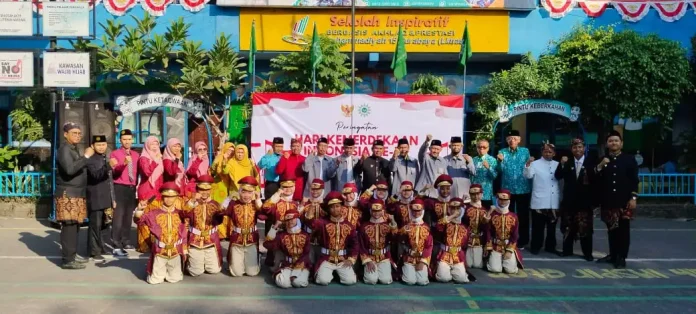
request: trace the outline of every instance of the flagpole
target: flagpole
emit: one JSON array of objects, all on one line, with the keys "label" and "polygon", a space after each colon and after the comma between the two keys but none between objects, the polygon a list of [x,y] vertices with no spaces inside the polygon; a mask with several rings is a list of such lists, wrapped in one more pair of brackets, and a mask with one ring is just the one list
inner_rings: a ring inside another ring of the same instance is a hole
[{"label": "flagpole", "polygon": [[[254,92],[255,88],[255,79],[256,55],[256,51],[253,51],[252,60],[248,60],[253,63],[252,64],[251,82],[252,92]],[[252,36],[251,40],[254,42],[250,43],[250,48],[251,50],[255,50],[255,44],[256,40],[255,31],[255,20],[252,20]]]},{"label": "flagpole", "polygon": [[[355,67],[356,69],[355,60],[355,19],[356,3],[355,5],[356,0],[352,0],[351,3],[351,106],[354,106],[355,82]],[[353,136],[353,110],[351,110],[351,131],[350,135]]]},{"label": "flagpole", "polygon": [[312,79],[313,93],[316,93],[316,70],[313,66],[312,71]]},{"label": "flagpole", "polygon": [[[462,131],[463,143],[467,144],[466,137],[466,105],[467,103],[466,98],[467,96],[466,91],[466,87],[467,83],[466,80],[467,70],[468,66],[465,66],[463,73],[463,95],[464,101],[462,111],[463,109],[463,127]],[[468,21],[465,21],[465,31],[469,30],[468,29]],[[463,148],[466,149],[466,146]]]}]

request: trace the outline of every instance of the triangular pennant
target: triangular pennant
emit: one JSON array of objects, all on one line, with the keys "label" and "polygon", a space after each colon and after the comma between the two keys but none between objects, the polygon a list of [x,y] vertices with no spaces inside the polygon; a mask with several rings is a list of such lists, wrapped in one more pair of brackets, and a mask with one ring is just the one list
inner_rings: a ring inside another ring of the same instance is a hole
[{"label": "triangular pennant", "polygon": [[587,15],[591,17],[598,17],[602,15],[608,6],[611,1],[597,0],[587,0],[579,2],[580,6]]},{"label": "triangular pennant", "polygon": [[106,10],[110,13],[115,16],[123,16],[125,13],[136,5],[136,0],[104,0],[104,6]]},{"label": "triangular pennant", "polygon": [[141,0],[141,4],[142,8],[154,16],[162,16],[165,14],[166,8],[173,0]]},{"label": "triangular pennant", "polygon": [[681,1],[670,1],[668,2],[655,2],[651,3],[652,7],[656,10],[663,21],[669,22],[673,22],[678,20],[683,17],[687,10],[687,2]]},{"label": "triangular pennant", "polygon": [[646,16],[649,11],[649,3],[645,2],[623,2],[619,1],[614,3],[614,5],[617,10],[622,17],[623,20],[631,22],[635,22],[639,21]]},{"label": "triangular pennant", "polygon": [[210,0],[181,0],[180,3],[183,8],[191,12],[197,12],[201,11]]},{"label": "triangular pennant", "polygon": [[575,7],[577,0],[542,0],[541,2],[543,7],[549,12],[549,17],[556,19],[561,18],[571,11]]}]

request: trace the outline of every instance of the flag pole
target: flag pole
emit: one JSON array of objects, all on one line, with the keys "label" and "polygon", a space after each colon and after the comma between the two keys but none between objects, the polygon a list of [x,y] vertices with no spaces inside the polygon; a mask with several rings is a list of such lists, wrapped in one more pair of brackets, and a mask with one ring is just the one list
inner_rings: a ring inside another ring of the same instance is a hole
[{"label": "flag pole", "polygon": [[[255,76],[256,56],[256,52],[257,51],[253,51],[252,60],[249,61],[252,62],[252,67],[251,80],[252,92],[254,92],[255,88]],[[255,20],[252,20],[252,36],[251,41],[252,39],[254,47],[250,47],[250,49],[254,49],[255,50],[255,39],[256,41],[255,34]]]},{"label": "flag pole", "polygon": [[312,80],[313,92],[315,95],[316,91],[316,68],[314,67],[312,67]]},{"label": "flag pole", "polygon": [[[463,109],[462,107],[463,113],[463,127],[462,131],[463,143],[467,144],[466,137],[466,103],[467,105],[466,97],[467,99],[466,88],[467,83],[466,79],[467,71],[468,66],[465,66],[463,73]],[[468,21],[469,20],[465,21],[465,33],[468,29]],[[466,146],[463,148],[466,149]],[[469,40],[468,37],[467,40]]]}]

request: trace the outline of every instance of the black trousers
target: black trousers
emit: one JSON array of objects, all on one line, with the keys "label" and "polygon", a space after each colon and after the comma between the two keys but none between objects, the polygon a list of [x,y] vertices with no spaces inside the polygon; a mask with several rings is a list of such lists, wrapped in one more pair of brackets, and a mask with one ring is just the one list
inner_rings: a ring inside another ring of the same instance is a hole
[{"label": "black trousers", "polygon": [[273,181],[265,181],[264,192],[264,197],[266,200],[271,198],[279,189],[280,187],[279,182]]},{"label": "black trousers", "polygon": [[583,256],[590,258],[592,257],[593,247],[593,241],[592,237],[593,231],[593,217],[591,209],[587,209],[576,212],[572,210],[566,210],[569,212],[562,213],[562,219],[561,228],[564,234],[563,245],[563,255],[573,255],[574,241],[579,240]]},{"label": "black trousers", "polygon": [[121,249],[130,244],[130,234],[133,214],[134,210],[137,205],[135,194],[136,194],[136,190],[135,186],[122,185],[118,184],[114,184],[114,189],[116,200],[116,207],[114,210],[113,216],[111,238],[115,249]]},{"label": "black trousers", "polygon": [[100,210],[91,210],[89,213],[88,240],[88,254],[91,256],[97,256],[102,254],[103,248],[102,230],[104,229],[104,209]]},{"label": "black trousers", "polygon": [[[591,235],[589,235],[579,238],[579,240],[583,256],[588,257],[592,257],[593,247],[593,240]],[[563,253],[566,255],[573,255],[574,242],[577,237],[577,233],[570,233],[563,239]]]},{"label": "black trousers", "polygon": [[545,250],[551,252],[555,252],[556,248],[556,229],[557,219],[554,218],[549,210],[543,210],[539,214],[533,209],[531,214],[532,218],[532,235],[530,249],[531,253],[538,253],[544,245]]},{"label": "black trousers", "polygon": [[78,241],[79,231],[80,224],[73,222],[61,222],[61,229],[60,238],[62,253],[62,257],[63,263],[67,263],[75,261],[75,259],[77,252],[77,245]]},{"label": "black trousers", "polygon": [[630,243],[630,219],[620,219],[619,222],[618,227],[608,232],[609,248],[612,258],[626,259],[629,251]]},{"label": "black trousers", "polygon": [[530,234],[530,213],[529,213],[531,198],[531,194],[513,194],[511,197],[511,202],[509,208],[512,211],[518,216],[519,222],[519,232],[518,247],[522,248],[528,244],[529,244]]}]

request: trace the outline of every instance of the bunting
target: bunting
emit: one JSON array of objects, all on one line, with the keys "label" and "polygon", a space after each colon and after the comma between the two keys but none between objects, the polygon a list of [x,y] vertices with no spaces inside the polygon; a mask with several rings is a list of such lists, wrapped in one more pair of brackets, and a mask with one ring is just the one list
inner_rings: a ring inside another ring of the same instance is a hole
[{"label": "bunting", "polygon": [[210,0],[181,0],[180,3],[183,8],[191,12],[197,12],[201,11]]},{"label": "bunting", "polygon": [[135,0],[104,0],[103,3],[106,10],[110,13],[115,16],[122,16],[129,10],[135,6],[137,1]]},{"label": "bunting", "polygon": [[696,1],[692,0],[541,0],[542,5],[551,18],[558,19],[563,17],[576,7],[578,6],[590,17],[598,17],[602,15],[608,7],[613,7],[621,16],[623,20],[631,22],[637,22],[644,18],[650,11],[650,7],[654,9],[663,21],[668,22],[673,22],[678,20],[685,15],[690,5],[696,12]]},{"label": "bunting", "polygon": [[166,10],[167,6],[173,2],[173,0],[141,0],[141,4],[142,8],[152,15],[158,17],[164,15]]}]

